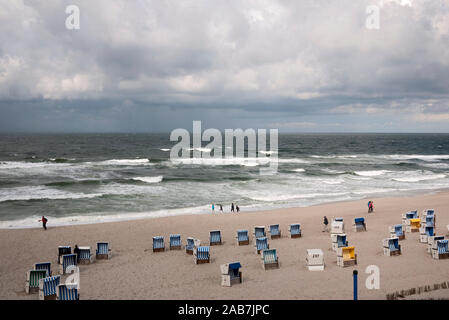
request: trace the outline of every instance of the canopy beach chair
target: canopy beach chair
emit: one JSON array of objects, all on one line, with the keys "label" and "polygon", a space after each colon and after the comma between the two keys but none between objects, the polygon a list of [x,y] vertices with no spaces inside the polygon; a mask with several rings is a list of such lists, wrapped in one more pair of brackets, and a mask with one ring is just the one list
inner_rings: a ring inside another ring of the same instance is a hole
[{"label": "canopy beach chair", "polygon": [[332,243],[332,249],[333,251],[337,251],[338,248],[343,247],[347,247],[348,245],[347,237],[346,234],[333,234],[331,235]]},{"label": "canopy beach chair", "polygon": [[62,284],[61,284],[57,286],[56,294],[57,292],[57,300],[79,300],[80,295],[79,293],[79,289],[77,286]]},{"label": "canopy beach chair", "polygon": [[281,232],[279,226],[279,224],[274,224],[276,225],[270,225],[270,233],[271,239],[281,238]]},{"label": "canopy beach chair", "polygon": [[418,217],[418,212],[417,210],[413,210],[402,214],[402,223],[404,227],[407,225],[407,220],[413,219],[417,219]]},{"label": "canopy beach chair", "polygon": [[206,263],[210,263],[210,247],[208,246],[200,246],[198,247],[194,247],[194,252],[193,254],[195,259],[195,263],[198,264]]},{"label": "canopy beach chair", "polygon": [[88,264],[92,263],[92,259],[91,248],[90,246],[86,246],[82,247],[80,245],[79,250],[79,263],[82,264]]},{"label": "canopy beach chair", "polygon": [[308,268],[309,271],[323,271],[325,267],[324,260],[324,255],[322,250],[320,249],[307,249],[306,252],[306,264]]},{"label": "canopy beach chair", "polygon": [[263,266],[265,270],[279,268],[279,264],[278,257],[276,251],[276,249],[267,249],[262,251],[262,258]]},{"label": "canopy beach chair", "polygon": [[432,248],[432,256],[433,258],[438,260],[443,259],[448,259],[449,257],[449,250],[448,245],[448,241],[447,239],[445,240],[438,240],[434,241]]},{"label": "canopy beach chair", "polygon": [[265,237],[266,235],[265,230],[265,226],[257,226],[255,227],[254,228],[254,236],[256,240],[256,238]]},{"label": "canopy beach chair", "polygon": [[401,247],[399,244],[399,238],[395,237],[393,237],[389,238],[383,239],[382,243],[383,247],[383,251],[384,255],[390,256],[399,255],[401,254]]},{"label": "canopy beach chair", "polygon": [[435,215],[428,215],[421,221],[425,221],[425,226],[430,227],[435,227]]},{"label": "canopy beach chair", "polygon": [[241,266],[240,262],[233,262],[235,263],[223,264],[220,267],[222,278],[221,285],[224,286],[230,287],[234,284],[242,283],[242,272],[238,270],[240,270]]},{"label": "canopy beach chair", "polygon": [[57,296],[57,287],[60,283],[60,279],[61,279],[59,275],[56,276],[48,277],[39,280],[39,300],[56,300]]},{"label": "canopy beach chair", "polygon": [[71,248],[71,246],[59,246],[58,249],[58,264],[61,264],[62,262],[62,258],[61,258],[63,255],[70,254],[72,253]]},{"label": "canopy beach chair", "polygon": [[348,247],[343,247],[337,248],[337,265],[343,267],[357,265],[357,256],[355,253],[355,247],[353,246],[346,246]]},{"label": "canopy beach chair", "polygon": [[256,243],[255,245],[256,249],[256,253],[258,254],[262,251],[266,249],[269,249],[269,246],[267,237],[262,237],[260,238],[256,238]]},{"label": "canopy beach chair", "polygon": [[111,259],[112,255],[112,251],[110,247],[108,242],[98,242],[97,244],[96,255],[96,259]]},{"label": "canopy beach chair", "polygon": [[433,216],[434,218],[435,214],[435,210],[433,209],[427,209],[423,210],[421,217],[422,221],[426,221],[426,218],[429,217]]},{"label": "canopy beach chair", "polygon": [[47,270],[43,269],[39,269],[41,270],[31,270],[27,272],[25,286],[25,291],[27,294],[36,293],[39,291],[39,281],[47,277]]},{"label": "canopy beach chair", "polygon": [[170,250],[181,250],[181,246],[182,244],[181,239],[181,235],[179,234],[171,234],[170,237]]},{"label": "canopy beach chair", "polygon": [[[195,246],[195,239],[191,237],[187,237],[186,240],[186,247],[185,245],[186,253],[192,255],[193,255],[193,251]],[[197,240],[198,244],[199,247],[199,240]]]},{"label": "canopy beach chair", "polygon": [[249,239],[248,230],[238,230],[237,233],[237,241],[239,246],[244,245],[249,245]]},{"label": "canopy beach chair", "polygon": [[297,238],[301,237],[301,231],[300,224],[298,223],[296,224],[291,224],[289,228],[290,236],[292,238]]},{"label": "canopy beach chair", "polygon": [[436,242],[438,240],[444,240],[444,236],[438,236],[434,235],[436,236],[430,236],[426,237],[428,238],[427,252],[430,254],[432,254],[432,249],[434,242]]},{"label": "canopy beach chair", "polygon": [[428,243],[428,237],[433,236],[434,236],[434,227],[432,226],[425,226],[425,227],[421,229],[420,236],[420,242],[423,243]]},{"label": "canopy beach chair", "polygon": [[36,263],[34,269],[35,270],[46,270],[47,272],[46,278],[47,277],[52,275],[51,268],[51,262],[44,262],[42,263]]},{"label": "canopy beach chair", "polygon": [[331,235],[334,234],[340,234],[344,233],[344,222],[339,220],[337,220],[333,219],[335,220],[331,222]]},{"label": "canopy beach chair", "polygon": [[362,217],[358,218],[355,218],[354,220],[353,227],[353,231],[358,232],[362,231],[366,231],[366,226],[365,219]]},{"label": "canopy beach chair", "polygon": [[59,273],[62,275],[66,274],[66,273],[71,270],[67,270],[72,267],[77,265],[77,254],[68,254],[62,256],[62,263],[59,267]]},{"label": "canopy beach chair", "polygon": [[153,237],[153,252],[164,252],[165,250],[165,246],[164,237],[162,236],[157,236]]},{"label": "canopy beach chair", "polygon": [[390,237],[396,237],[400,240],[404,240],[405,239],[404,226],[401,224],[395,224],[397,225],[390,226],[389,230],[390,232]]},{"label": "canopy beach chair", "polygon": [[421,220],[418,218],[412,218],[414,219],[410,219],[406,220],[406,232],[410,233],[413,232],[419,232],[419,229],[421,224]]},{"label": "canopy beach chair", "polygon": [[217,245],[221,245],[222,243],[221,231],[220,230],[216,230],[214,231],[210,231],[210,246]]}]

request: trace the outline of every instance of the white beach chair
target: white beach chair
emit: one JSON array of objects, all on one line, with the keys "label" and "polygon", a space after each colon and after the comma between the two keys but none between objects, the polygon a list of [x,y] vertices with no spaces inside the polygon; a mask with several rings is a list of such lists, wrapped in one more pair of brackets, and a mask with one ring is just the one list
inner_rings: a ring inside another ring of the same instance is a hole
[{"label": "white beach chair", "polygon": [[343,234],[344,232],[344,223],[343,221],[339,221],[334,220],[331,224],[331,235],[334,234]]},{"label": "white beach chair", "polygon": [[223,264],[220,267],[220,268],[222,276],[222,280],[221,285],[224,286],[231,287],[232,285],[233,284],[242,283],[242,272],[238,270],[242,267],[241,266],[240,262],[233,262],[235,263]]},{"label": "white beach chair", "polygon": [[309,271],[323,271],[325,267],[324,260],[324,255],[322,250],[320,249],[307,249],[306,252],[306,264]]},{"label": "white beach chair", "polygon": [[438,236],[434,235],[436,236],[430,236],[428,237],[427,252],[430,254],[432,254],[432,251],[433,243],[438,240],[444,240],[444,236]]},{"label": "white beach chair", "polygon": [[389,238],[383,239],[382,243],[383,247],[383,251],[384,255],[390,256],[399,255],[401,254],[401,247],[399,244],[399,238],[395,237],[393,237]]}]

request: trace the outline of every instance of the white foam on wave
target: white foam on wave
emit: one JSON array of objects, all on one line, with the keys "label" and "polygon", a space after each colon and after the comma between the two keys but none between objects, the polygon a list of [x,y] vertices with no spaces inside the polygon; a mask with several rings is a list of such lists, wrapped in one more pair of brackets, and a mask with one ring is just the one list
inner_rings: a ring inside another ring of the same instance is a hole
[{"label": "white foam on wave", "polygon": [[447,176],[444,174],[430,174],[428,175],[420,175],[404,177],[397,178],[393,178],[392,180],[400,182],[416,182],[429,180],[433,180],[445,178]]},{"label": "white foam on wave", "polygon": [[110,159],[112,160],[108,160],[97,162],[87,162],[87,163],[95,165],[121,165],[125,166],[142,165],[153,165],[151,164],[149,159]]},{"label": "white foam on wave", "polygon": [[266,154],[270,155],[272,154],[276,154],[279,152],[275,151],[270,151],[272,150],[268,151],[267,151],[262,150],[258,152],[262,154]]},{"label": "white foam on wave", "polygon": [[249,195],[245,195],[249,198],[258,201],[268,202],[285,201],[297,199],[307,199],[323,197],[331,197],[342,196],[347,194],[346,192],[328,193],[317,193],[303,194],[305,193],[299,194],[277,194],[269,192],[261,192],[255,194]]},{"label": "white foam on wave", "polygon": [[390,155],[373,155],[372,157],[388,159],[395,160],[419,160],[433,162],[441,160],[447,160],[449,159],[449,155],[428,155],[410,154],[406,155],[405,153],[404,155],[398,154],[392,154]]},{"label": "white foam on wave", "polygon": [[305,172],[305,169],[301,168],[296,168],[298,169],[293,169],[290,171],[296,172],[300,172],[298,173]]},{"label": "white foam on wave", "polygon": [[11,188],[5,189],[0,189],[0,202],[8,201],[31,200],[40,200],[49,199],[54,200],[71,199],[93,198],[103,195],[98,193],[91,194],[77,193],[66,191],[56,189],[43,186],[24,186],[22,187]]},{"label": "white foam on wave", "polygon": [[0,170],[22,169],[32,169],[39,168],[37,169],[46,168],[62,168],[71,166],[71,164],[65,163],[43,162],[33,162],[11,161],[3,161],[1,162],[0,163]]},{"label": "white foam on wave", "polygon": [[136,177],[131,179],[133,180],[140,181],[148,183],[157,183],[162,182],[163,178],[162,174],[161,176],[149,177]]},{"label": "white foam on wave", "polygon": [[388,173],[392,171],[386,170],[368,170],[366,171],[355,171],[354,173],[357,175],[365,177],[370,177],[382,175]]},{"label": "white foam on wave", "polygon": [[172,149],[162,148],[159,150],[166,152],[170,151]]}]

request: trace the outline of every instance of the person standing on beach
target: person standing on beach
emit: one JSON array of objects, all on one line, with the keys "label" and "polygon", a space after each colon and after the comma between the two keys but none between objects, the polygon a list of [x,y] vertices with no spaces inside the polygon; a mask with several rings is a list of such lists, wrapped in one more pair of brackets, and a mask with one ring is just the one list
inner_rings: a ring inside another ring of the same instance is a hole
[{"label": "person standing on beach", "polygon": [[74,254],[77,254],[77,262],[79,262],[80,258],[80,250],[78,246],[77,245],[76,243],[74,250]]},{"label": "person standing on beach", "polygon": [[48,220],[45,216],[42,216],[41,220],[37,221],[39,222],[43,222],[42,223],[44,230],[48,230],[47,229],[46,225]]},{"label": "person standing on beach", "polygon": [[212,211],[214,211],[214,207],[215,208],[213,203],[212,206]]},{"label": "person standing on beach", "polygon": [[322,231],[323,232],[328,231],[328,220],[326,216],[325,215],[323,221],[324,227]]},{"label": "person standing on beach", "polygon": [[221,203],[219,206],[220,206],[220,211],[223,212],[223,208]]},{"label": "person standing on beach", "polygon": [[368,204],[368,213],[373,212],[373,201],[369,201]]},{"label": "person standing on beach", "polygon": [[234,212],[234,203],[232,203],[231,206],[231,212]]},{"label": "person standing on beach", "polygon": [[238,214],[240,210],[238,205],[236,205],[236,210]]}]

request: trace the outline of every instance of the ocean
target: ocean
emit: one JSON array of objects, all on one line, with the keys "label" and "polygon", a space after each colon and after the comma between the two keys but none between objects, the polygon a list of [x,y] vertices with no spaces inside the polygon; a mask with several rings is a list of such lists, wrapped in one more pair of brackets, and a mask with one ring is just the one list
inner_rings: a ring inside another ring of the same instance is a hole
[{"label": "ocean", "polygon": [[38,219],[43,215],[47,216],[49,226],[105,222],[177,215],[211,213],[211,203],[223,204],[225,213],[229,213],[231,202],[238,204],[242,214],[249,211],[289,207],[301,207],[330,202],[435,192],[449,187],[449,134],[279,134],[278,170],[276,175],[260,175],[259,165],[248,165],[244,162],[218,163],[212,159],[196,163],[182,162],[174,163],[169,160],[170,150],[176,142],[170,142],[168,134],[0,134],[0,228],[39,227]]}]

